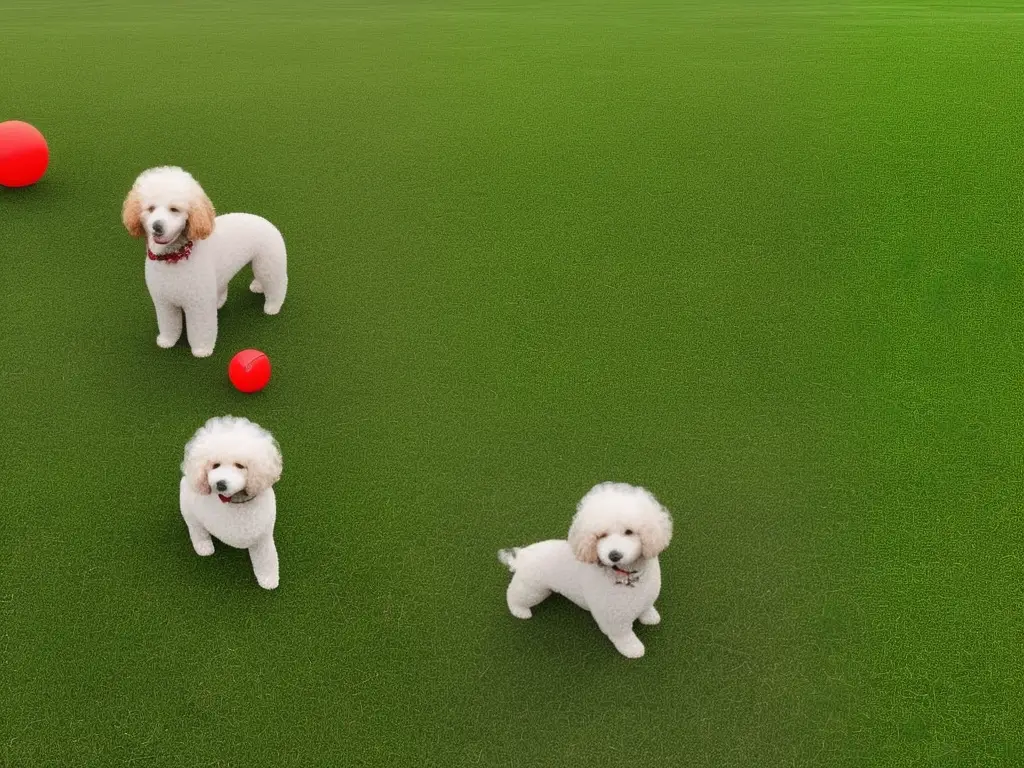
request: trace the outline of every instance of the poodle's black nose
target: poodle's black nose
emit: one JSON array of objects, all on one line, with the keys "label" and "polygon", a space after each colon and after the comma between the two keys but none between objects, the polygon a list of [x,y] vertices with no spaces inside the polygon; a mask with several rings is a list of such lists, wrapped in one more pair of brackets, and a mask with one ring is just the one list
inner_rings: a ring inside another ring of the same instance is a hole
[{"label": "poodle's black nose", "polygon": [[608,554],[608,558],[614,563],[618,562],[622,559],[623,555],[619,551],[613,550]]},{"label": "poodle's black nose", "polygon": [[152,227],[154,234],[158,235],[162,235],[164,227],[161,221],[157,221],[152,223]]},{"label": "poodle's black nose", "polygon": [[223,492],[227,490],[227,485],[226,481],[221,480],[216,482],[215,487],[218,492]]}]

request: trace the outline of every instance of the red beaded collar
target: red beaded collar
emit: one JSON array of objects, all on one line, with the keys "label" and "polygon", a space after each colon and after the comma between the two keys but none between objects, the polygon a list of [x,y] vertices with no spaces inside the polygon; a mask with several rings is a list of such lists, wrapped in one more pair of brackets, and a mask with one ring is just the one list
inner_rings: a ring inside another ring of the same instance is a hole
[{"label": "red beaded collar", "polygon": [[173,264],[188,258],[191,252],[194,243],[190,239],[178,250],[161,254],[154,254],[151,250],[147,248],[148,257],[150,260],[161,261]]}]

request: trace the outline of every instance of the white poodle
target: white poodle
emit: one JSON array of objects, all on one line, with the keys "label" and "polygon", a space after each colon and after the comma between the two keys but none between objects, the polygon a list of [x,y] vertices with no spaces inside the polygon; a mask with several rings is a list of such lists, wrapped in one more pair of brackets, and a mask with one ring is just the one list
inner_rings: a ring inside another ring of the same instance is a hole
[{"label": "white poodle", "polygon": [[276,499],[272,486],[281,478],[282,458],[278,443],[269,432],[247,419],[225,416],[210,418],[186,444],[180,484],[180,508],[196,553],[201,556],[211,556],[215,550],[211,535],[232,547],[248,549],[256,579],[261,587],[274,590],[279,584],[278,557],[273,536],[276,514]]},{"label": "white poodle", "polygon": [[264,312],[275,316],[281,309],[287,290],[286,250],[283,237],[274,225],[261,217],[245,213],[230,213],[217,216],[208,197],[189,173],[177,167],[159,167],[144,171],[137,179],[124,202],[121,220],[132,237],[147,238],[148,254],[145,270],[145,280],[155,306],[159,334],[156,343],[163,348],[173,347],[181,336],[183,314],[193,356],[206,357],[213,353],[217,335],[217,313],[226,301],[229,281],[247,264],[251,263],[254,277],[249,290],[265,295]]},{"label": "white poodle", "polygon": [[579,503],[566,540],[547,540],[526,547],[501,550],[498,557],[514,574],[507,590],[507,601],[511,614],[525,620],[532,616],[531,609],[555,591],[591,613],[597,624],[622,654],[630,658],[643,657],[645,648],[632,629],[634,620],[650,625],[659,623],[660,616],[654,605],[660,591],[661,579],[658,556],[669,544],[672,534],[672,517],[646,489],[621,483],[601,483],[590,490]]}]

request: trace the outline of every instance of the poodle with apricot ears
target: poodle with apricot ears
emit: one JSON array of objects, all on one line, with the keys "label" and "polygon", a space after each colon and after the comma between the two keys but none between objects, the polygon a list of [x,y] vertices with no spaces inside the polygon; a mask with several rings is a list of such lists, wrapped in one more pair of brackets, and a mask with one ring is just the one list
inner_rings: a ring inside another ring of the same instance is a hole
[{"label": "poodle with apricot ears", "polygon": [[174,346],[182,334],[182,315],[193,356],[206,357],[213,353],[218,331],[218,311],[226,301],[229,282],[246,264],[251,264],[254,278],[250,286],[251,292],[264,294],[264,312],[275,316],[281,309],[287,290],[286,248],[282,235],[275,226],[265,219],[248,213],[230,213],[216,216],[212,203],[196,180],[182,168],[165,166],[146,170],[136,180],[123,203],[122,218],[125,228],[134,237],[147,239],[145,280],[155,307],[158,328],[157,345],[164,349]]},{"label": "poodle with apricot ears", "polygon": [[213,537],[230,546],[248,550],[257,582],[265,589],[275,589],[279,582],[279,564],[273,533],[276,517],[276,501],[273,486],[280,478],[282,471],[282,456],[278,443],[268,431],[244,418],[225,416],[209,419],[186,444],[180,484],[180,508],[195,552],[202,557],[214,554]]},{"label": "poodle with apricot ears", "polygon": [[499,558],[514,574],[507,590],[507,602],[512,615],[522,619],[531,618],[531,608],[544,600],[554,591],[592,614],[598,626],[624,656],[636,659],[644,655],[645,647],[633,631],[634,620],[651,626],[661,621],[654,604],[660,594],[661,578],[658,556],[669,544],[672,534],[672,516],[646,489],[622,483],[601,483],[590,490],[579,503],[566,540],[547,540],[526,547],[500,550]]}]

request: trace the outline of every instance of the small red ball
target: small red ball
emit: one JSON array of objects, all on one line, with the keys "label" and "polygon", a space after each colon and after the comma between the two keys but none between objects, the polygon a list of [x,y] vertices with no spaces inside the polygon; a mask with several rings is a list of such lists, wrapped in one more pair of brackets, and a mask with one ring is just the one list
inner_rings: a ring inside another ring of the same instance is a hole
[{"label": "small red ball", "polygon": [[0,186],[11,187],[23,187],[31,185],[39,181],[47,169],[49,158],[49,151],[45,138],[37,129],[28,123],[14,120],[0,123]]},{"label": "small red ball", "polygon": [[252,393],[262,390],[270,380],[271,374],[271,365],[269,359],[263,352],[253,349],[246,349],[236,354],[231,360],[228,367],[229,378],[234,386],[240,391],[246,393]]}]

